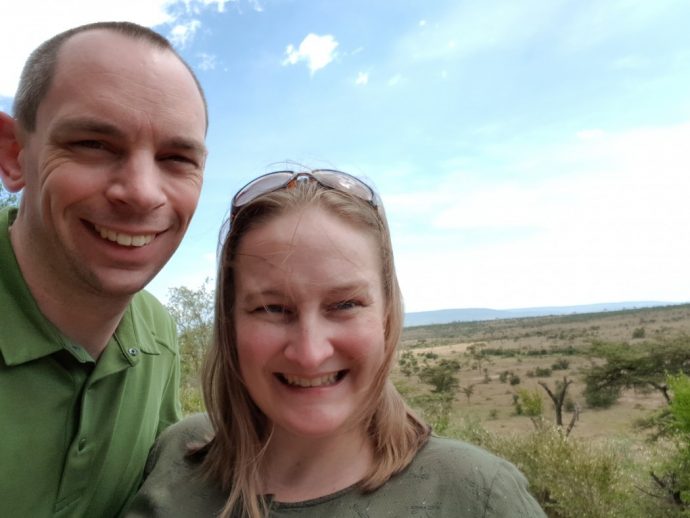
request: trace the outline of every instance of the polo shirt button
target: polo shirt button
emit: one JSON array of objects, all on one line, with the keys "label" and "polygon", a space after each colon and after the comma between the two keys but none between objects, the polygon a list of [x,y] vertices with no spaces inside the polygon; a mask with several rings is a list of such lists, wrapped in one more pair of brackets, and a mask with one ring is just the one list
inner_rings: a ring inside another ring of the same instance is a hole
[{"label": "polo shirt button", "polygon": [[135,356],[138,355],[139,351],[137,348],[130,348],[129,347],[128,352],[131,356]]},{"label": "polo shirt button", "polygon": [[78,445],[78,451],[81,452],[83,451],[85,447],[87,442],[86,438],[82,437],[79,442]]}]

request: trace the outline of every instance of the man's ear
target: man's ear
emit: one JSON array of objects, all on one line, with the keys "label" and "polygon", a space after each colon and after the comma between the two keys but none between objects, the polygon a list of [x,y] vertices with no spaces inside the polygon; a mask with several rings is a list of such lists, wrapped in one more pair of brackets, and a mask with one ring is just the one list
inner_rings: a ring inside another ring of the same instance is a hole
[{"label": "man's ear", "polygon": [[19,129],[16,120],[4,113],[0,111],[0,179],[9,192],[18,192],[23,188],[25,183],[24,178],[19,161],[19,156],[22,146],[18,138],[18,133]]}]

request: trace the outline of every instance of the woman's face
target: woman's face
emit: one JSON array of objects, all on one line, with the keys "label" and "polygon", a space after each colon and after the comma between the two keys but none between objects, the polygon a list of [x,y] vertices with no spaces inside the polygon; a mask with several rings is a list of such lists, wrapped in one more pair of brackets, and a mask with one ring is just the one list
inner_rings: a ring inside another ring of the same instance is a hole
[{"label": "woman's face", "polygon": [[384,359],[384,319],[385,309],[378,244],[370,234],[319,208],[305,210],[283,214],[248,232],[239,243],[235,268],[235,315],[239,367],[252,399],[274,425],[276,433],[309,438],[331,437],[352,429],[358,414],[371,401],[370,387]]}]

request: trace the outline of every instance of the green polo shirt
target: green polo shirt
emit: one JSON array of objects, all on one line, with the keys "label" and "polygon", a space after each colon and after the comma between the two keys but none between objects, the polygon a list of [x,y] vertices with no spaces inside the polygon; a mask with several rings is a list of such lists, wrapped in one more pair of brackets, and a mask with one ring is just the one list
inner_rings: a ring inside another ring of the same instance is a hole
[{"label": "green polo shirt", "polygon": [[150,448],[158,434],[181,416],[178,398],[179,370],[175,323],[163,307],[151,294],[141,292],[134,297],[102,355],[96,362],[79,346],[69,341],[40,312],[22,277],[9,240],[8,226],[16,216],[16,209],[2,209],[0,213],[0,517],[116,517],[138,487]]}]

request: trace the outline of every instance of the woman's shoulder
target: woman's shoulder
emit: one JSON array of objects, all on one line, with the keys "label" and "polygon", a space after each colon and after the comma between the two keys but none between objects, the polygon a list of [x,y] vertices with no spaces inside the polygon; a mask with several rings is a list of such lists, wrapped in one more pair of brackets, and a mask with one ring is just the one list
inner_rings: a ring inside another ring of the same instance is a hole
[{"label": "woman's shoulder", "polygon": [[457,504],[472,502],[472,505],[479,505],[483,516],[508,517],[541,517],[545,516],[537,503],[528,491],[528,482],[522,473],[511,463],[479,447],[462,441],[432,436],[424,447],[422,447],[406,470],[399,476],[408,481],[434,491],[441,502],[453,497]]},{"label": "woman's shoulder", "polygon": [[479,468],[494,469],[509,463],[499,457],[478,446],[459,440],[435,436],[431,436],[426,444],[420,450],[415,460],[423,462],[428,462],[437,463],[440,465],[457,465],[458,461],[462,461],[462,465],[471,465],[475,469]]},{"label": "woman's shoulder", "polygon": [[211,440],[212,430],[208,417],[204,414],[198,414],[186,418],[166,429],[159,437],[149,457],[145,472],[145,480],[124,516],[128,518],[151,517],[215,516],[223,506],[225,496],[216,485],[205,477],[200,460],[189,454]]},{"label": "woman's shoulder", "polygon": [[208,443],[213,435],[212,427],[207,414],[202,413],[189,416],[165,429],[160,435],[150,453],[145,472],[147,475],[159,462],[179,463],[195,448],[200,447]]},{"label": "woman's shoulder", "polygon": [[207,442],[212,435],[212,428],[209,417],[206,413],[197,413],[186,417],[180,421],[166,428],[160,435],[159,440],[169,441],[174,440],[197,440]]}]

